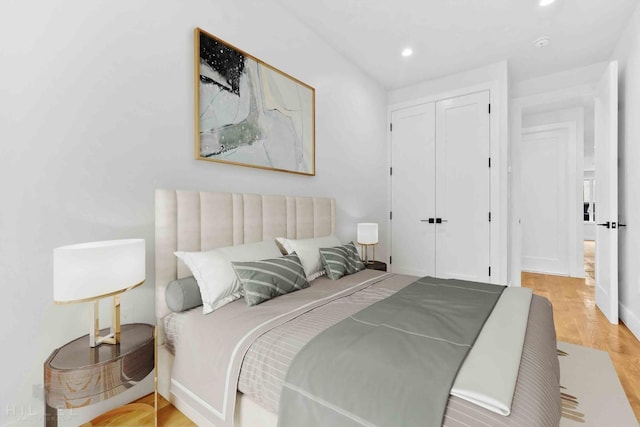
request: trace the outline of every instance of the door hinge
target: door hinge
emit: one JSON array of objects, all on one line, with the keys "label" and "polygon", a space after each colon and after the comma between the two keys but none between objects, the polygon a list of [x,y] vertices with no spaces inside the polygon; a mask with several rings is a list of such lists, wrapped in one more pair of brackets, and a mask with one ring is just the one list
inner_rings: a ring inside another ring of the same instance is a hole
[{"label": "door hinge", "polygon": [[389,256],[389,264],[392,264],[392,256]]},{"label": "door hinge", "polygon": [[488,113],[491,114],[491,104],[488,104]]},{"label": "door hinge", "polygon": [[489,157],[488,160],[488,165],[490,169],[491,167],[491,157]]},{"label": "door hinge", "polygon": [[488,215],[488,221],[491,222],[491,212],[489,212]]},{"label": "door hinge", "polygon": [[390,176],[392,176],[392,167],[390,167]]},{"label": "door hinge", "polygon": [[490,278],[491,275],[491,266],[489,266],[488,269],[488,274]]},{"label": "door hinge", "polygon": [[390,123],[390,132],[392,132],[392,123]]},{"label": "door hinge", "polygon": [[390,220],[392,220],[392,212],[390,212]]}]

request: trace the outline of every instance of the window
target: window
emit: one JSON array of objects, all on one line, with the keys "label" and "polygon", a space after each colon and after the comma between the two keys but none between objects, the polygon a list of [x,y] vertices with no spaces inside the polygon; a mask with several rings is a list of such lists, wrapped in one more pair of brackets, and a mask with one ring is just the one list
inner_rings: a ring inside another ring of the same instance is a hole
[{"label": "window", "polygon": [[595,222],[595,190],[595,180],[592,178],[585,178],[583,185],[583,220],[586,222]]}]

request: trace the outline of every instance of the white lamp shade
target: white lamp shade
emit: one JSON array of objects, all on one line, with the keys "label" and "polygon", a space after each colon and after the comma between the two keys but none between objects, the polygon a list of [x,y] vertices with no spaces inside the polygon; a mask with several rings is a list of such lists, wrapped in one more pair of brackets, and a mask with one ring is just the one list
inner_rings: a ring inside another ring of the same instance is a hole
[{"label": "white lamp shade", "polygon": [[111,295],[142,283],[145,279],[145,241],[141,239],[126,239],[120,240],[102,241],[65,246],[54,249],[53,256],[54,275],[53,273],[54,301],[61,303],[96,299],[105,296]]},{"label": "white lamp shade", "polygon": [[357,223],[357,239],[359,244],[367,245],[374,244],[378,243],[378,223]]}]

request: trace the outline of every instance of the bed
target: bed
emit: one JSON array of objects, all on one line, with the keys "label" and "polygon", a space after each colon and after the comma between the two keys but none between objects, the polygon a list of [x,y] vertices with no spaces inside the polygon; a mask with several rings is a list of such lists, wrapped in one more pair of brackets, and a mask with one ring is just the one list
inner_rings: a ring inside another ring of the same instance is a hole
[{"label": "bed", "polygon": [[[171,280],[191,276],[190,270],[173,254],[177,251],[202,251],[282,237],[297,239],[334,235],[336,230],[336,208],[334,199],[322,198],[165,190],[156,190],[156,308],[158,331],[158,392],[200,426],[277,426],[279,398],[288,368],[301,348],[323,331],[375,303],[394,295],[419,278],[367,269],[334,281],[322,276],[312,281],[309,288],[275,299],[273,303],[249,307],[240,299],[208,315],[203,315],[202,310],[194,309],[179,313],[171,313],[165,299],[165,289]],[[508,416],[498,414],[456,396],[449,396],[444,411],[443,426],[498,426],[558,425],[560,416],[559,372],[551,306],[546,299],[533,296],[527,316],[526,331],[521,342],[521,359],[516,370],[517,378]],[[218,335],[230,335],[231,342],[218,341]]]}]

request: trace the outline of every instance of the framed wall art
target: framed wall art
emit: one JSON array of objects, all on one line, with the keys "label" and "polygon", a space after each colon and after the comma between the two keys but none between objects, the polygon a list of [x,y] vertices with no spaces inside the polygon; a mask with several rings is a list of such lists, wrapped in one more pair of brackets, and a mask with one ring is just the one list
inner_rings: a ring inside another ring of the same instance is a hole
[{"label": "framed wall art", "polygon": [[244,166],[315,176],[315,89],[310,86],[221,40],[201,29],[195,28],[195,159],[227,163]]}]

